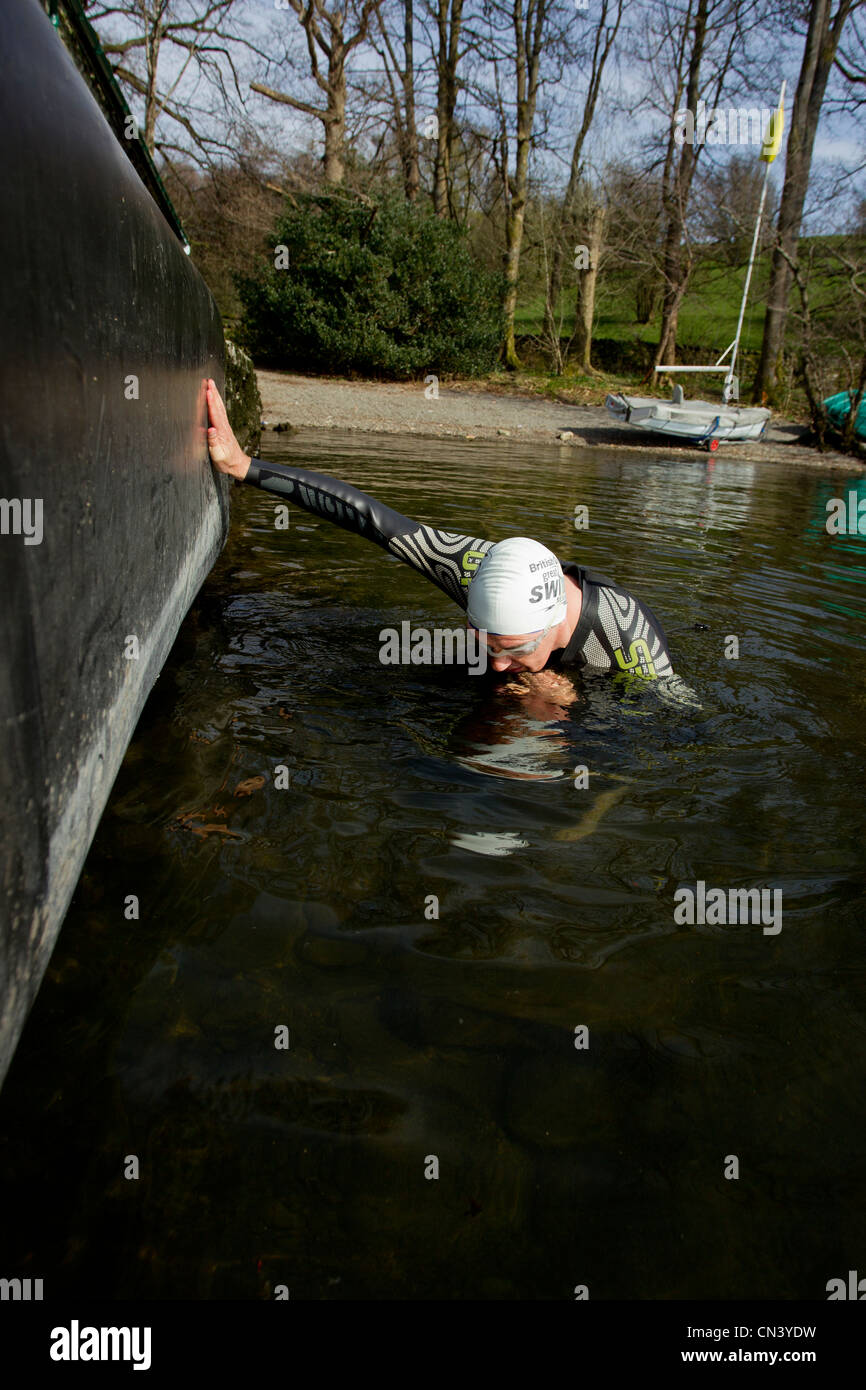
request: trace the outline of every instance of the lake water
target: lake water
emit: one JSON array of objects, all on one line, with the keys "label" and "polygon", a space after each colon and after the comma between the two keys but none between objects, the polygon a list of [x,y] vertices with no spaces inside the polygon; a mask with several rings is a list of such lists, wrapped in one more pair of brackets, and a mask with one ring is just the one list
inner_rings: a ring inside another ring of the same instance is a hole
[{"label": "lake water", "polygon": [[[866,1092],[864,785],[866,762],[866,538],[827,535],[825,504],[866,480],[683,453],[664,461],[564,448],[310,434],[270,440],[266,454],[347,479],[411,517],[484,537],[526,534],[616,577],[655,609],[698,705],[667,704],[653,687],[575,673],[576,702],[546,711],[499,692],[496,678],[445,667],[382,666],[379,630],[402,623],[461,627],[462,615],[440,592],[372,545],[293,509],[287,531],[275,528],[275,497],[235,487],[230,542],[187,619],[137,728],[0,1100],[0,1174],[4,1195],[0,1273],[44,1277],[46,1296],[270,1299],[281,1285],[296,1299],[571,1299],[582,1284],[592,1299],[814,1299],[866,1258],[863,1096]],[[677,923],[675,893],[697,885],[781,890],[782,925]],[[575,504],[589,506],[589,530],[573,527]]]}]

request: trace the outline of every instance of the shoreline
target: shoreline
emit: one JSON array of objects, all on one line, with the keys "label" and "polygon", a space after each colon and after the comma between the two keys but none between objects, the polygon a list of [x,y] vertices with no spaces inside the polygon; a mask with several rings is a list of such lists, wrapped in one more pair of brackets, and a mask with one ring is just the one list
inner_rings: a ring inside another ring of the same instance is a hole
[{"label": "shoreline", "polygon": [[[453,382],[438,387],[438,397],[425,394],[435,389],[418,382],[399,383],[302,376],[294,373],[256,369],[256,376],[262,400],[264,429],[287,424],[293,430],[334,430],[468,440],[505,440],[564,448],[591,448],[669,458],[673,455],[693,459],[702,455],[696,446],[658,438],[613,419],[603,405],[560,403],[525,393],[479,389],[475,383]],[[866,473],[866,461],[834,451],[820,452],[799,442],[808,427],[780,417],[771,420],[762,440],[732,444],[721,443],[717,452],[706,456],[712,460],[726,459],[775,464],[789,463],[839,471]]]}]

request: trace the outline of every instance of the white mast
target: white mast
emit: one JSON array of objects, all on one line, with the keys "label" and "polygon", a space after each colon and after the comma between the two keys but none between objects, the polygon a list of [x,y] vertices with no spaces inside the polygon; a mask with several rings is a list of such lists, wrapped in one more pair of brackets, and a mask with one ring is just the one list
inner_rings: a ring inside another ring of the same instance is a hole
[{"label": "white mast", "polygon": [[[772,116],[770,129],[764,141],[760,158],[765,161],[767,166],[764,177],[751,251],[740,309],[735,339],[723,353],[714,366],[695,366],[659,365],[654,369],[658,373],[694,372],[705,373],[726,372],[723,387],[723,400],[726,405],[733,398],[738,398],[738,383],[735,373],[735,368],[747,300],[754,263],[756,256],[761,222],[765,205],[770,166],[778,153],[781,144],[783,121],[783,101],[787,83],[782,80],[778,106]],[[732,353],[730,365],[723,366],[727,353]]]},{"label": "white mast", "polygon": [[[727,404],[730,400],[736,384],[735,368],[746,305],[759,237],[759,232],[765,204],[770,168],[773,158],[767,158],[766,166],[750,256],[741,304],[735,339],[732,345],[732,354],[729,371],[723,386],[723,400]],[[783,79],[781,87],[777,112],[782,107],[787,82]],[[778,119],[774,112],[773,121]]]}]

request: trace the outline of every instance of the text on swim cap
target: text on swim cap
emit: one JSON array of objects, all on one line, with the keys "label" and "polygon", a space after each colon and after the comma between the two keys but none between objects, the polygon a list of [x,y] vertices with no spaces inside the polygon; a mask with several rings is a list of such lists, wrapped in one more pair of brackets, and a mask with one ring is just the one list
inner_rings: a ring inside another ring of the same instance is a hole
[{"label": "text on swim cap", "polygon": [[554,566],[558,567],[559,562],[554,555],[545,560],[532,563],[529,566],[529,572],[534,573],[537,571]]},{"label": "text on swim cap", "polygon": [[564,596],[564,582],[561,577],[553,579],[545,578],[543,585],[534,585],[530,592],[529,602],[533,603]]}]

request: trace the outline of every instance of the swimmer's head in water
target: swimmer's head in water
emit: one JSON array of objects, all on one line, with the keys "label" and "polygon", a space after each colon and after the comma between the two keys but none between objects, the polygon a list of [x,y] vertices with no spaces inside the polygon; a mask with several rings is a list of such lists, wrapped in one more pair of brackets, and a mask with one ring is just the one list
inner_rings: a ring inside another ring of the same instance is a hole
[{"label": "swimmer's head in water", "polygon": [[479,566],[469,587],[467,615],[472,626],[486,630],[489,634],[507,636],[540,632],[555,625],[565,617],[567,608],[564,574],[556,556],[538,541],[516,536],[493,545]]},{"label": "swimmer's head in water", "polygon": [[[536,664],[527,660],[540,648],[546,637],[567,615],[567,601],[564,575],[556,555],[538,542],[522,536],[498,542],[489,550],[471,582],[468,594],[467,618],[472,627],[486,631],[492,655],[518,659],[515,664],[527,666]],[[526,639],[514,646],[514,637]],[[498,638],[506,638],[501,645]]]}]

